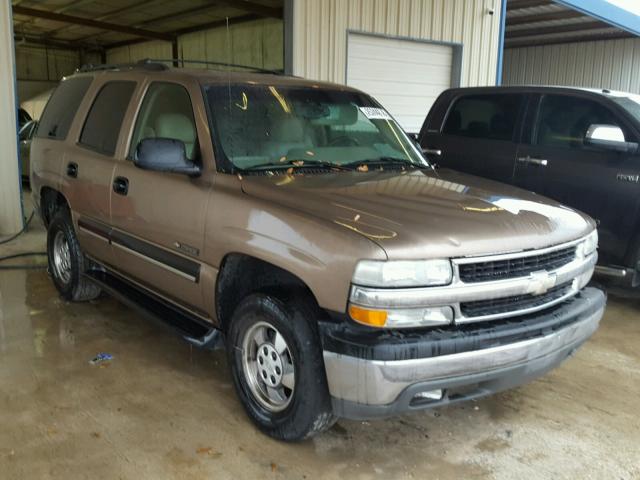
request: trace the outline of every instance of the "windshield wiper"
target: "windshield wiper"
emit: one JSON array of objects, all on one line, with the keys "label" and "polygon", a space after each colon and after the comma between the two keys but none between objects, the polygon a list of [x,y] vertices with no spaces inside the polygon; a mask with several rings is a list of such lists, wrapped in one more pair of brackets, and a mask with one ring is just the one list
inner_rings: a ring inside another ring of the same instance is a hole
[{"label": "windshield wiper", "polygon": [[392,157],[380,157],[372,159],[366,159],[358,161],[351,162],[341,166],[352,169],[356,168],[362,165],[371,166],[406,166],[419,169],[430,168],[429,164],[422,165],[415,163],[410,160],[402,158]]},{"label": "windshield wiper", "polygon": [[298,160],[288,160],[285,162],[272,163],[272,162],[260,164],[241,170],[247,172],[259,170],[270,170],[296,168],[322,168],[342,170],[349,170],[345,166],[321,160],[300,159]]}]

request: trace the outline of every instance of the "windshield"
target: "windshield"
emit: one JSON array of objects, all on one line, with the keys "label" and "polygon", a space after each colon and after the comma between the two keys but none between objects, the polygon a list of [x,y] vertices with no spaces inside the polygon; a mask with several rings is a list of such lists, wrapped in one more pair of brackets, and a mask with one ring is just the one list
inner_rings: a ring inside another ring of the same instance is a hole
[{"label": "windshield", "polygon": [[264,85],[209,85],[205,90],[212,119],[213,134],[218,156],[237,169],[243,170],[273,168],[319,164],[338,167],[356,165],[361,162],[375,163],[375,168],[400,162],[421,167],[429,166],[418,149],[386,111],[365,95],[353,92],[305,87],[279,87]]},{"label": "windshield", "polygon": [[620,94],[612,92],[609,96],[609,98],[627,111],[636,121],[640,122],[640,95],[628,94]]}]

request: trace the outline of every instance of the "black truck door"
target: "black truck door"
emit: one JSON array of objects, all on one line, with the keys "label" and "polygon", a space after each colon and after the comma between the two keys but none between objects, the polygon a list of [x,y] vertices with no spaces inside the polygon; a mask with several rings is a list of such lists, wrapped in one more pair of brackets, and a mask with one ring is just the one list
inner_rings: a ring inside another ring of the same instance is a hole
[{"label": "black truck door", "polygon": [[[421,134],[420,143],[428,158],[444,167],[508,183],[512,183],[514,164],[517,148],[516,138],[519,134],[518,127],[526,94],[508,93],[474,93],[447,99],[450,106],[440,117],[441,121],[436,125],[426,125]],[[437,119],[428,118],[432,124]],[[433,108],[443,108],[437,105]]]},{"label": "black truck door", "polygon": [[533,108],[537,114],[529,140],[525,132],[522,143],[518,148],[514,180],[517,185],[551,198],[589,214],[598,222],[600,239],[600,263],[623,265],[625,255],[636,226],[640,205],[640,156],[590,145],[586,140],[588,130],[593,125],[607,125],[619,127],[628,143],[637,141],[622,118],[605,103],[584,95],[563,94],[544,94],[538,97]]}]

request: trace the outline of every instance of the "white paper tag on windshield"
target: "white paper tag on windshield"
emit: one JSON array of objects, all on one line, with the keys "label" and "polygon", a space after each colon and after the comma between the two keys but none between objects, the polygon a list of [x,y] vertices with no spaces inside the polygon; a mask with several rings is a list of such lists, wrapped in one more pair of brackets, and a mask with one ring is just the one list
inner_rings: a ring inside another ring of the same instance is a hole
[{"label": "white paper tag on windshield", "polygon": [[391,117],[387,111],[381,108],[371,107],[363,107],[359,107],[362,112],[368,119],[372,120],[376,119],[391,120]]}]

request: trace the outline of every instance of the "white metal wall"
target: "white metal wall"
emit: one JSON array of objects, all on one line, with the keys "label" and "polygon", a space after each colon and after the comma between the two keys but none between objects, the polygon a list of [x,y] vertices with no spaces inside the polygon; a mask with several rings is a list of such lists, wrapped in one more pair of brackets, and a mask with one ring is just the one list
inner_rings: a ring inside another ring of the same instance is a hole
[{"label": "white metal wall", "polygon": [[348,39],[346,83],[369,93],[384,105],[406,131],[414,133],[419,132],[425,118],[434,101],[441,92],[451,86],[452,82],[454,55],[453,47],[445,44],[437,44],[411,40],[404,40],[369,34],[349,33]]},{"label": "white metal wall", "polygon": [[20,177],[18,159],[17,138],[16,98],[14,68],[14,49],[11,2],[0,2],[0,145],[2,145],[2,155],[0,155],[0,237],[9,234],[19,231],[23,224],[20,185]]},{"label": "white metal wall", "polygon": [[539,85],[560,85],[612,89],[640,93],[640,38],[549,45],[544,46],[510,49],[505,50],[503,73],[503,84],[508,85],[534,84]]},{"label": "white metal wall", "polygon": [[[192,60],[202,60],[227,62],[278,70],[283,69],[283,24],[281,20],[275,19],[263,19],[229,26],[229,31],[223,27],[196,32],[180,36],[178,40],[178,51],[181,58]],[[145,58],[172,59],[172,48],[170,42],[156,41],[151,41],[109,50],[107,54],[107,63],[125,63],[134,62]]]},{"label": "white metal wall", "polygon": [[[494,85],[496,78],[500,17],[500,2],[496,0],[295,0],[293,15],[293,74],[315,79],[345,83],[347,30],[427,40],[459,43],[463,45],[461,86]],[[495,10],[493,15],[488,14],[490,8]]]}]

